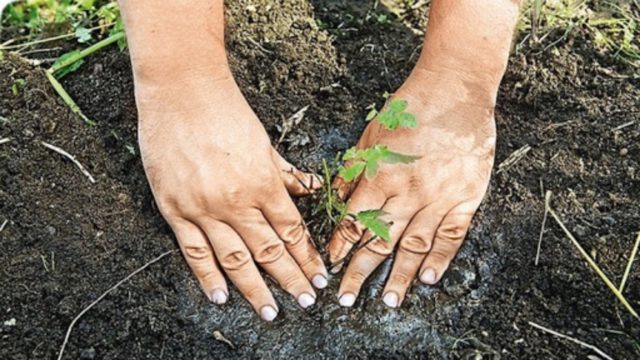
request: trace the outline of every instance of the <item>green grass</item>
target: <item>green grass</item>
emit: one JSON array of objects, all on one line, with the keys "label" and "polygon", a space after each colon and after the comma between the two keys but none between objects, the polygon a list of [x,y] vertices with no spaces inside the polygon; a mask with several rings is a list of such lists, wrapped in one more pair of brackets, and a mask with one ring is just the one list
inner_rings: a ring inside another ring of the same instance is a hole
[{"label": "green grass", "polygon": [[13,32],[20,34],[21,39],[32,39],[39,36],[45,36],[50,37],[65,34],[73,34],[79,43],[84,43],[92,41],[95,34],[89,29],[96,26],[105,29],[116,23],[119,18],[119,9],[116,0],[22,0],[7,6],[2,15],[1,23],[4,28],[11,28]]},{"label": "green grass", "polygon": [[561,43],[573,32],[578,36],[588,35],[586,40],[593,42],[595,47],[610,55],[635,66],[640,66],[640,41],[638,35],[638,24],[640,20],[640,0],[619,0],[599,1],[577,0],[529,0],[524,3],[518,26],[522,39],[517,46],[516,51],[520,50],[526,46],[545,51]]}]

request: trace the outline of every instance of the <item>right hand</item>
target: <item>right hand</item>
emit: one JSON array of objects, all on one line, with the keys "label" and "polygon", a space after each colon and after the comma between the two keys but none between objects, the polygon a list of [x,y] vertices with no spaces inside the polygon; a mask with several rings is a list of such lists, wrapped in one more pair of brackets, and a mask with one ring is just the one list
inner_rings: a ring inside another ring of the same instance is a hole
[{"label": "right hand", "polygon": [[163,83],[158,86],[147,86],[142,82],[135,83],[139,114],[139,143],[146,173],[160,211],[175,233],[182,252],[208,298],[216,304],[224,303],[229,297],[223,271],[263,319],[271,322],[278,314],[278,306],[258,270],[258,265],[270,275],[305,308],[313,304],[316,296],[310,282],[320,289],[327,285],[327,273],[320,255],[314,247],[304,222],[289,195],[305,195],[322,186],[321,181],[317,176],[301,172],[284,160],[272,146],[264,128],[245,100],[232,77],[228,75],[217,79],[203,77]]}]

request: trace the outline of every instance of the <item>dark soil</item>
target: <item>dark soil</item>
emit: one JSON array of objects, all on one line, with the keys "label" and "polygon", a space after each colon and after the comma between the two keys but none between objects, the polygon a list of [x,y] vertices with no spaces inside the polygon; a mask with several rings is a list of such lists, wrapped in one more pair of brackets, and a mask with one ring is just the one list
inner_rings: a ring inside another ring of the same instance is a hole
[{"label": "dark soil", "polygon": [[[314,308],[304,312],[285,294],[272,285],[282,313],[272,325],[260,321],[234,289],[227,305],[214,307],[205,299],[180,255],[171,255],[145,270],[107,297],[81,319],[72,332],[65,358],[101,359],[350,358],[585,358],[594,352],[530,327],[529,320],[591,343],[617,359],[640,358],[640,323],[629,315],[551,219],[548,223],[539,266],[533,265],[543,212],[543,189],[554,191],[553,205],[573,233],[616,284],[620,280],[640,224],[640,81],[633,68],[596,49],[578,29],[566,40],[545,51],[532,45],[513,55],[499,95],[497,117],[499,135],[496,164],[501,164],[515,151],[528,144],[532,150],[518,163],[493,175],[490,190],[455,263],[438,287],[415,286],[401,310],[391,310],[382,305],[380,293],[390,261],[375,275],[352,310],[339,307],[335,298],[339,277],[334,277]],[[89,58],[79,71],[67,76],[62,83],[97,126],[89,127],[66,108],[48,83],[42,70],[10,54],[0,63],[0,138],[12,138],[0,147],[0,223],[9,220],[0,236],[0,359],[54,358],[75,315],[118,281],[158,255],[177,246],[171,232],[155,208],[137,152],[135,103],[128,55],[113,47]],[[365,107],[401,85],[419,54],[425,7],[415,10],[402,22],[383,23],[371,17],[373,1],[291,0],[255,0],[255,12],[242,0],[228,7],[228,44],[235,73],[247,98],[274,138],[278,138],[281,121],[306,105],[311,106],[303,123],[289,134],[281,148],[284,155],[303,168],[319,171],[321,158],[331,158],[354,143],[364,125]],[[41,140],[58,146],[76,156],[98,180],[93,185],[71,162],[41,145]],[[640,310],[640,268],[635,264],[625,293],[634,307]],[[318,214],[311,228],[322,247],[327,239],[329,227],[319,228],[324,219]],[[299,203],[310,220],[315,198]],[[212,332],[219,331],[235,345],[235,349],[215,339]],[[17,79],[27,80],[16,96],[10,89]],[[637,122],[618,131],[613,129],[632,120]]]}]

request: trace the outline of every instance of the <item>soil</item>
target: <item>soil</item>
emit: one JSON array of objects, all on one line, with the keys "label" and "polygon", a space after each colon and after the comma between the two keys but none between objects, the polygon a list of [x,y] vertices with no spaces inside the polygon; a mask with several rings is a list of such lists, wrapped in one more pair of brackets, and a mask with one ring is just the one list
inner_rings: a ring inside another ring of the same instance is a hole
[{"label": "soil", "polygon": [[[619,282],[640,224],[640,121],[640,81],[634,68],[595,48],[579,28],[549,50],[530,43],[513,54],[500,91],[497,110],[498,140],[496,166],[489,191],[454,264],[437,287],[415,286],[400,310],[387,309],[379,298],[391,259],[375,274],[352,309],[339,308],[335,296],[340,276],[334,276],[314,307],[305,312],[271,282],[282,313],[273,324],[261,322],[233,288],[226,306],[214,306],[205,299],[180,255],[169,255],[122,285],[81,318],[72,332],[64,358],[98,359],[355,358],[586,358],[595,352],[531,327],[529,320],[594,345],[616,359],[640,358],[640,322],[629,315],[551,219],[547,223],[539,265],[533,264],[544,210],[544,190],[554,191],[552,204],[570,230],[615,283]],[[55,358],[71,320],[103,292],[153,258],[178,246],[154,205],[136,149],[136,113],[128,54],[112,47],[89,58],[80,69],[64,78],[63,85],[97,126],[87,126],[62,103],[49,84],[42,69],[8,53],[0,64],[0,137],[12,140],[0,146],[0,223],[8,220],[0,236],[0,359]],[[374,1],[322,0],[257,0],[228,3],[227,42],[236,79],[273,139],[279,138],[281,121],[305,106],[310,106],[303,122],[289,133],[280,148],[285,156],[302,168],[319,171],[322,157],[330,159],[355,142],[365,123],[366,105],[383,102],[382,94],[401,85],[419,54],[427,7],[411,10],[404,21],[379,22],[373,14],[390,13],[382,6],[373,11]],[[317,198],[299,202],[322,249],[330,232],[321,214],[312,215]],[[640,310],[640,267],[635,263],[625,293],[632,305]],[[41,145],[42,140],[72,153],[97,180],[93,185],[70,161]],[[528,145],[531,149],[520,161],[497,172],[514,151]],[[18,78],[27,81],[15,96],[11,88]],[[214,338],[214,330],[222,333],[235,347]],[[79,46],[70,42],[59,44],[66,49]],[[615,127],[635,121],[620,131]]]}]

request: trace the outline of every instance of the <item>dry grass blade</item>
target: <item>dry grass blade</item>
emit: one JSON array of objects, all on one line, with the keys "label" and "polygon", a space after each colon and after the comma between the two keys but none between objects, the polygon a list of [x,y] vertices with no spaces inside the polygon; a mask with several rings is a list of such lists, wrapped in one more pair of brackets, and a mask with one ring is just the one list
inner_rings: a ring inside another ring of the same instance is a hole
[{"label": "dry grass blade", "polygon": [[530,321],[529,320],[528,324],[533,327],[550,334],[573,342],[583,347],[590,349],[595,352],[602,357],[608,360],[614,360],[610,356],[595,346],[582,341],[577,339],[550,329]]},{"label": "dry grass blade", "polygon": [[540,253],[541,251],[541,246],[548,214],[549,203],[551,195],[551,191],[547,191],[545,195],[545,208],[539,236],[539,240],[538,242],[535,260],[535,265],[537,266],[539,262]]},{"label": "dry grass blade", "polygon": [[10,142],[12,140],[9,138],[2,138],[4,139],[0,139],[0,145],[3,144]]},{"label": "dry grass blade", "polygon": [[49,144],[45,142],[41,142],[43,146],[44,146],[64,156],[73,162],[80,170],[84,175],[88,177],[91,183],[95,183],[95,179],[93,177],[76,158],[67,152],[60,148],[56,146]]},{"label": "dry grass blade", "polygon": [[72,321],[67,330],[64,341],[59,352],[57,360],[61,360],[62,358],[72,330],[74,326],[81,317],[93,307],[103,299],[111,292],[117,288],[137,274],[144,270],[151,265],[159,261],[165,257],[173,253],[175,253],[179,250],[171,250],[164,253],[152,260],[142,266],[124,278],[116,284],[107,290],[99,297],[90,304],[79,313]]},{"label": "dry grass blade", "polygon": [[559,217],[550,206],[546,206],[547,210],[552,216],[574,245],[592,268],[605,283],[613,293],[630,313],[636,318],[639,318],[637,313],[618,289],[611,281],[579,243],[566,227]]},{"label": "dry grass blade", "polygon": [[624,274],[619,287],[619,291],[622,293],[626,284],[631,269],[639,248],[640,244],[640,232],[639,232],[637,237],[633,248],[628,261]]}]

